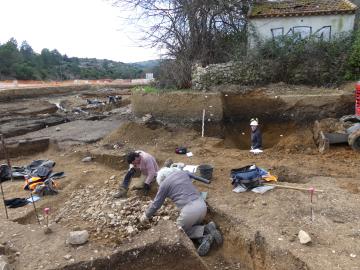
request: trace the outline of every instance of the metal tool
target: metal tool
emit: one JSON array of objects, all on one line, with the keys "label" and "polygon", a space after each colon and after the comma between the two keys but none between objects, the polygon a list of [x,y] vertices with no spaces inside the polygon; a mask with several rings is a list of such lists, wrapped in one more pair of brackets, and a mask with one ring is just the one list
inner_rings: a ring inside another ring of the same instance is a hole
[{"label": "metal tool", "polygon": [[[5,198],[3,190],[2,181],[0,178],[0,187],[3,201],[6,217],[8,219],[9,219],[7,209],[5,202]],[[5,143],[4,142],[3,136],[1,133],[0,135],[4,150],[4,154],[5,158],[7,156],[6,151],[6,149],[4,147]]]},{"label": "metal tool", "polygon": [[12,168],[9,157],[8,155],[6,146],[3,134],[0,134],[1,140],[1,141],[3,148],[4,156],[7,161],[7,162],[10,172],[11,181],[13,181]]},{"label": "metal tool", "polygon": [[8,218],[9,220],[7,209],[5,202],[5,198],[3,190],[1,178],[0,180],[0,185],[2,197],[4,205],[5,212],[7,220]]},{"label": "metal tool", "polygon": [[[37,209],[35,203],[35,201],[32,194],[32,192],[30,189],[30,194],[32,202],[32,206],[33,205],[36,217],[39,224],[40,226],[41,224],[38,216]],[[27,175],[25,175],[25,179],[28,180],[29,178],[29,176]]]},{"label": "metal tool", "polygon": [[209,180],[202,177],[196,175],[189,172],[188,171],[188,175],[191,176],[189,177],[199,181],[204,183],[209,184],[212,182],[210,181]]},{"label": "metal tool", "polygon": [[310,188],[309,189],[310,194],[311,208],[310,206],[311,210],[311,220],[312,222],[314,221],[314,217],[313,202],[313,197],[315,190],[316,189],[312,187]]}]

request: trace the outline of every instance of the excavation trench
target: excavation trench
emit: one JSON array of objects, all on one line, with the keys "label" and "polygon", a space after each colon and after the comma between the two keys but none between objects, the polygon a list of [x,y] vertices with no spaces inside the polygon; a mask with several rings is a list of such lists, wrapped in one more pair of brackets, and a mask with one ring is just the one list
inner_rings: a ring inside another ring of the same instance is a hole
[{"label": "excavation trench", "polygon": [[131,243],[126,243],[118,248],[116,252],[101,257],[84,259],[80,262],[67,264],[63,266],[51,269],[78,269],[76,270],[87,269],[100,270],[107,269],[111,270],[130,269],[163,270],[172,269],[180,270],[187,269],[218,269],[241,270],[265,270],[269,269],[284,270],[304,270],[309,269],[307,265],[288,250],[282,249],[271,244],[261,232],[244,224],[233,217],[228,215],[215,207],[209,206],[210,210],[206,220],[214,220],[219,227],[224,238],[224,244],[220,247],[214,247],[211,251],[208,256],[200,258],[196,253],[194,246],[188,238],[177,230],[172,223],[170,225],[161,223],[151,230],[145,231],[137,235]]},{"label": "excavation trench", "polygon": [[[302,270],[308,269],[307,265],[288,250],[283,250],[277,246],[271,245],[264,235],[259,230],[250,227],[233,217],[210,205],[210,211],[209,218],[214,221],[220,226],[224,239],[224,244],[219,248],[211,253],[209,257],[204,259],[206,262],[216,269],[230,269],[253,270],[265,270],[269,269],[286,270]],[[220,264],[216,265],[220,260]]]},{"label": "excavation trench", "polygon": [[[88,254],[77,263],[68,262],[64,265],[53,269],[174,269],[201,269],[284,270],[304,270],[309,268],[302,260],[292,254],[290,250],[280,247],[277,242],[270,238],[269,232],[253,227],[245,220],[238,220],[241,215],[233,216],[230,210],[225,212],[222,204],[226,204],[229,198],[245,203],[244,207],[254,208],[256,203],[256,211],[264,210],[266,203],[264,197],[255,197],[245,193],[243,197],[233,197],[229,186],[229,195],[217,204],[212,199],[219,190],[214,190],[209,199],[210,212],[207,218],[215,221],[219,226],[225,240],[223,246],[213,250],[208,256],[201,259],[197,255],[191,242],[178,236],[171,238],[172,235],[178,235],[176,230],[168,229],[167,234],[161,227],[154,230],[161,233],[156,236],[151,230],[143,231],[135,236],[140,240],[128,245],[120,246],[118,251],[94,258]],[[183,114],[190,119],[195,114],[197,119],[191,119],[190,129],[186,133],[196,131],[198,137],[201,132],[201,111],[204,106],[211,108],[205,123],[205,136],[223,139],[216,147],[223,148],[236,148],[242,150],[248,150],[250,146],[250,137],[249,118],[256,116],[260,118],[260,127],[263,133],[263,143],[266,150],[276,149],[293,151],[305,151],[315,149],[311,132],[308,124],[316,115],[316,106],[299,107],[295,111],[289,105],[285,108],[282,102],[275,100],[270,104],[275,108],[283,109],[284,114],[279,113],[274,114],[269,111],[258,108],[257,114],[249,113],[252,107],[244,107],[244,102],[233,97],[225,103],[223,95],[211,97],[206,102],[198,94],[196,104],[190,104],[192,111],[186,108],[193,98],[192,95],[173,94],[181,101],[181,106],[173,106],[179,109],[173,112],[162,111],[158,113],[160,109],[169,108],[168,103],[174,100],[169,96],[161,98],[152,95],[150,100],[143,100],[144,96],[135,100],[135,114],[137,109],[142,108],[139,117],[149,112],[154,112],[155,119],[163,119],[164,115],[173,117],[172,122],[177,119]],[[171,141],[172,136],[176,136],[176,131],[168,131],[166,126],[154,126],[150,128],[132,123],[119,132],[122,136],[114,136],[114,140],[107,143],[110,149],[108,153],[102,148],[100,152],[85,151],[94,157],[96,162],[118,170],[125,170],[127,166],[122,152],[112,148],[115,144],[122,148],[121,143],[128,144],[136,147],[160,145],[165,144],[158,138],[163,138],[168,144],[167,151],[158,150],[159,162],[163,162],[169,153],[174,153],[173,145],[190,140],[185,136],[178,140]],[[275,174],[279,173],[283,177],[278,181],[306,183],[309,175],[301,175],[289,167],[278,166],[273,169]],[[15,220],[21,224],[33,224],[37,223],[34,212],[30,212],[25,216]],[[65,196],[56,198],[58,204],[68,201],[69,191]],[[295,115],[301,116],[301,125],[292,119]],[[104,179],[99,179],[98,189],[103,188]],[[141,241],[152,235],[156,238],[148,242]],[[303,108],[308,108],[308,114],[301,114]],[[344,110],[337,111],[335,107],[333,111],[341,115]],[[97,244],[97,240],[91,239],[90,244]],[[289,192],[279,194],[286,198]],[[227,183],[223,182],[218,184],[214,183],[216,187]],[[212,148],[210,154],[216,152],[216,148]],[[259,99],[254,104],[258,104],[264,99]],[[223,113],[224,105],[229,110]],[[200,146],[193,145],[201,152]],[[291,197],[290,203],[297,198]],[[108,244],[115,244],[108,239]],[[233,154],[235,163],[237,155]],[[225,168],[227,176],[229,168]],[[115,189],[115,184],[109,188]],[[201,106],[194,106],[200,102]],[[153,101],[154,107],[150,107]],[[227,106],[232,102],[233,106]],[[83,181],[87,180],[85,175]],[[78,214],[76,218],[81,219]],[[244,153],[243,157],[248,158]],[[304,197],[299,196],[299,200]],[[242,113],[246,110],[247,114]]]},{"label": "excavation trench", "polygon": [[[247,150],[250,149],[251,141],[251,130],[248,122],[242,121],[224,121],[220,123],[205,123],[204,132],[205,137],[214,137],[222,139],[221,147],[228,148],[235,148],[243,150]],[[303,129],[303,127],[293,122],[264,122],[259,125],[262,134],[263,144],[263,148],[267,149],[271,148],[279,143],[281,139],[285,138],[300,129]],[[201,123],[193,124],[193,127],[197,132],[201,133],[202,129]]]}]

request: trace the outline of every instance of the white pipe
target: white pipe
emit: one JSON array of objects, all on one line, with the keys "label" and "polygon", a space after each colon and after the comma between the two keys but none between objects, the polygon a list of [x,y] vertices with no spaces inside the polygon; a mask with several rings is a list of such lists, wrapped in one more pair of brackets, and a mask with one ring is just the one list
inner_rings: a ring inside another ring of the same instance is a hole
[{"label": "white pipe", "polygon": [[205,109],[203,109],[202,124],[202,137],[204,137],[204,130],[205,116]]}]

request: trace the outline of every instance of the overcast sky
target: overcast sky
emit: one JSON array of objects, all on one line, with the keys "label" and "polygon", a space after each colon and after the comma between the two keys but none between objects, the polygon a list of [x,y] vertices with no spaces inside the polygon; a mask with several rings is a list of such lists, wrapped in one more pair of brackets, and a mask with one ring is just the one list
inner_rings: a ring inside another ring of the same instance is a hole
[{"label": "overcast sky", "polygon": [[0,0],[0,43],[4,43],[13,37],[17,40],[19,45],[25,39],[35,51],[39,53],[43,48],[56,49],[62,54],[66,54],[70,57],[83,57],[103,59],[107,59],[125,62],[131,62],[155,59],[159,58],[157,50],[149,48],[142,48],[138,40],[140,36],[133,27],[130,27],[125,24],[122,18],[127,16],[118,8],[112,7],[109,3],[102,0]]}]

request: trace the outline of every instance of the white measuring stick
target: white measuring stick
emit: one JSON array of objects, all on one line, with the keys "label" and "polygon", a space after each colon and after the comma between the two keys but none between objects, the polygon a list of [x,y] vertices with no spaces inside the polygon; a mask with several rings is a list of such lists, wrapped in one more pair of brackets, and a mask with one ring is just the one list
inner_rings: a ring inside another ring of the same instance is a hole
[{"label": "white measuring stick", "polygon": [[204,137],[204,130],[205,116],[205,109],[203,109],[202,124],[202,137]]}]

